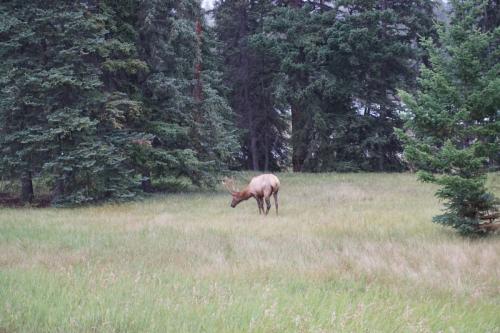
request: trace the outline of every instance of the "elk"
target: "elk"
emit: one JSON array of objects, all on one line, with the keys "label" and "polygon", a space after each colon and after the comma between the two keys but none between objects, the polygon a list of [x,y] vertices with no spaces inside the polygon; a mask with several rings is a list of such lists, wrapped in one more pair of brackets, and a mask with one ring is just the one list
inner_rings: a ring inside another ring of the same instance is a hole
[{"label": "elk", "polygon": [[[271,207],[270,197],[273,195],[276,209],[276,215],[278,215],[278,193],[280,185],[279,179],[274,174],[263,174],[252,178],[249,184],[241,191],[237,190],[234,184],[234,179],[226,179],[222,182],[226,189],[231,193],[232,197],[231,207],[234,208],[241,202],[247,200],[252,197],[256,199],[259,210],[259,214],[263,213],[267,215]],[[266,203],[266,211],[264,208],[264,200]]]}]

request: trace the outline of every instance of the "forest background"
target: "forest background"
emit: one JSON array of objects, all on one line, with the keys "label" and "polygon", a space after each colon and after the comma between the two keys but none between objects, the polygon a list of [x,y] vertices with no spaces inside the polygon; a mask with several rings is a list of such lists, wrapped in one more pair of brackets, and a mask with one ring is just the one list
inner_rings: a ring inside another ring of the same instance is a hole
[{"label": "forest background", "polygon": [[[20,202],[46,201],[56,206],[128,199],[145,193],[214,186],[221,176],[236,170],[314,172],[335,172],[424,170],[421,179],[441,183],[447,192],[440,195],[451,202],[453,214],[477,220],[492,213],[497,200],[484,190],[484,174],[499,166],[498,77],[499,1],[363,0],[240,0],[212,2],[213,8],[205,10],[198,0],[135,0],[35,1],[29,4],[13,0],[0,4],[0,75],[0,164],[2,187],[18,193]],[[448,175],[454,179],[431,178],[433,173]],[[462,190],[476,195],[458,199]],[[467,200],[474,208],[461,211]],[[471,161],[467,166],[456,161]]]}]

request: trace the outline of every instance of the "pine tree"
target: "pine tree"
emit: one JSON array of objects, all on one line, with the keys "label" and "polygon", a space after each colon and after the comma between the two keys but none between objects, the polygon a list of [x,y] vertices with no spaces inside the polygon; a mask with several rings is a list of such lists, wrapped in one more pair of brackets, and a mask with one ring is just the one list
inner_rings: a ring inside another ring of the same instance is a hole
[{"label": "pine tree", "polygon": [[430,55],[430,65],[422,67],[418,93],[413,96],[404,92],[400,93],[409,111],[406,134],[399,133],[406,140],[404,156],[420,170],[420,180],[436,183],[441,186],[436,195],[445,201],[446,212],[433,218],[434,222],[453,227],[465,234],[485,233],[493,230],[499,226],[491,223],[498,217],[498,200],[485,187],[487,166],[500,155],[500,123],[498,109],[500,102],[500,28],[482,26],[485,1],[453,1],[453,14],[451,24],[439,28],[439,44],[429,39],[424,42]]}]

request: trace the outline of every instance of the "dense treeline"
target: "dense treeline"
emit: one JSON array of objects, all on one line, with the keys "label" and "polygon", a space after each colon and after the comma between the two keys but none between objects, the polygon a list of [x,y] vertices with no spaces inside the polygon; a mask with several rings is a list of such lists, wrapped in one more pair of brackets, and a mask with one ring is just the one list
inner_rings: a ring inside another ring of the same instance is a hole
[{"label": "dense treeline", "polygon": [[1,59],[0,133],[2,179],[21,179],[23,201],[31,201],[34,195],[32,181],[34,176],[43,176],[52,189],[52,203],[78,203],[131,197],[139,190],[148,191],[162,187],[162,181],[184,177],[197,185],[211,184],[216,171],[225,169],[238,149],[231,118],[231,110],[222,94],[221,75],[211,51],[214,43],[212,35],[203,31],[205,25],[198,2],[194,0],[173,1],[35,1],[30,3],[5,0],[0,6],[0,51]]},{"label": "dense treeline", "polygon": [[[53,204],[81,203],[130,198],[138,193],[167,190],[180,183],[211,187],[221,173],[230,170],[358,171],[398,171],[408,167],[443,172],[459,170],[439,154],[451,141],[457,149],[480,147],[456,158],[471,161],[462,178],[481,177],[488,166],[498,166],[498,32],[500,7],[497,0],[474,0],[452,1],[446,6],[438,0],[218,0],[207,21],[199,0],[127,0],[33,1],[7,0],[0,5],[0,181],[19,183],[22,202],[31,202],[35,196],[33,184],[44,181]],[[484,197],[484,181],[477,181],[473,221],[478,221],[480,204],[484,213],[494,207],[494,198]],[[442,120],[454,113],[460,115],[449,129],[440,131]],[[422,151],[431,153],[439,162],[422,159]],[[444,92],[432,90],[445,81],[450,88]],[[447,76],[438,76],[441,66],[451,73]],[[452,51],[467,42],[466,52]],[[465,105],[473,116],[466,117]],[[458,191],[442,196],[455,197]]]},{"label": "dense treeline", "polygon": [[289,163],[286,158],[290,153],[294,171],[399,170],[403,168],[400,156],[401,148],[392,128],[402,126],[398,112],[401,108],[396,95],[396,88],[410,88],[414,85],[419,63],[424,59],[418,37],[433,35],[433,3],[429,0],[398,1],[390,0],[295,1],[226,0],[217,2],[215,13],[217,35],[224,46],[221,53],[225,66],[225,82],[231,89],[229,100],[238,118],[238,126],[245,130],[241,136],[243,166],[257,170],[276,169]]}]

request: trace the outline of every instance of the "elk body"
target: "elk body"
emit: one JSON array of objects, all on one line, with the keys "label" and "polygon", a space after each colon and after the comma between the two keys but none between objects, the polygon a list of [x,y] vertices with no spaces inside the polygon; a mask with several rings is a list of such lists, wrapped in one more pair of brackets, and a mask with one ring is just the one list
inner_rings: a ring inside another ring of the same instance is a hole
[{"label": "elk body", "polygon": [[[273,195],[276,209],[276,213],[278,216],[278,194],[280,185],[280,181],[275,175],[269,174],[264,174],[252,178],[250,182],[243,190],[239,191],[235,188],[233,179],[227,179],[223,181],[223,183],[227,190],[231,193],[232,197],[231,207],[234,208],[241,202],[247,200],[252,197],[256,199],[259,210],[259,214],[263,213],[267,215],[271,207],[270,197]],[[264,209],[264,201],[265,201],[267,209]]]}]

